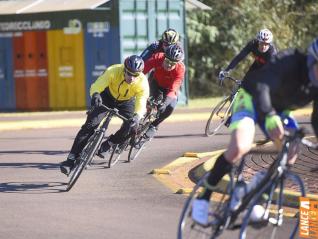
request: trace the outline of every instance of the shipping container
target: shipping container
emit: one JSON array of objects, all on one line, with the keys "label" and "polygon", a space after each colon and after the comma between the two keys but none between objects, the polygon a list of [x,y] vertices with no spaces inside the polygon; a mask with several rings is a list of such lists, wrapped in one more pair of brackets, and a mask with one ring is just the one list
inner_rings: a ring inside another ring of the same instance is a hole
[{"label": "shipping container", "polygon": [[[75,5],[77,10],[71,10],[74,5],[71,1],[65,3],[66,12],[52,0],[36,1],[23,9],[12,9],[10,14],[0,16],[0,34],[6,34],[12,32],[14,36],[13,42],[14,82],[10,82],[10,86],[15,90],[6,98],[16,98],[16,105],[18,110],[44,110],[48,108],[53,110],[66,109],[84,109],[90,104],[89,87],[109,65],[122,63],[127,56],[133,54],[139,54],[152,42],[161,38],[162,31],[170,27],[175,29],[181,34],[181,43],[185,46],[186,38],[185,29],[184,0],[111,0],[82,2],[83,7]],[[179,97],[179,104],[185,104],[187,99],[187,78],[182,87]],[[0,105],[0,110],[6,107]],[[8,62],[5,67],[9,69]]]},{"label": "shipping container", "polygon": [[[119,20],[120,32],[119,36],[121,60],[123,61],[128,55],[135,54],[139,54],[151,43],[161,38],[162,33],[168,28],[172,28],[179,32],[182,45],[185,46],[185,39],[186,37],[184,29],[185,20],[184,11],[184,1],[176,0],[153,0],[149,1],[145,0],[121,0],[112,2],[119,5],[115,6],[118,7],[118,16],[116,16]],[[187,104],[187,80],[185,80],[180,90],[178,98],[178,104]]]},{"label": "shipping container", "polygon": [[14,34],[13,41],[14,71],[15,84],[16,106],[17,110],[29,111],[42,110],[48,110],[48,83],[47,70],[46,47],[46,32],[40,31],[36,32],[30,31],[28,32],[19,32]]},{"label": "shipping container", "polygon": [[16,107],[15,98],[15,87],[13,77],[13,65],[12,50],[13,52],[12,45],[12,32],[8,33],[1,33],[0,36],[0,111],[14,111]]},{"label": "shipping container", "polygon": [[85,107],[85,77],[84,56],[83,33],[81,29],[79,32],[68,32],[64,30],[52,30],[47,32],[48,44],[48,55],[49,63],[48,61],[49,79],[49,103],[51,108],[56,110],[59,109],[77,109]]},{"label": "shipping container", "polygon": [[108,66],[112,64],[111,56],[115,53],[112,52],[112,37],[110,31],[110,26],[109,21],[102,21],[94,22],[88,22],[85,34],[85,55],[86,77],[86,85],[85,83],[86,91],[86,105],[89,106],[91,98],[90,99],[89,90],[91,85],[105,70]]}]

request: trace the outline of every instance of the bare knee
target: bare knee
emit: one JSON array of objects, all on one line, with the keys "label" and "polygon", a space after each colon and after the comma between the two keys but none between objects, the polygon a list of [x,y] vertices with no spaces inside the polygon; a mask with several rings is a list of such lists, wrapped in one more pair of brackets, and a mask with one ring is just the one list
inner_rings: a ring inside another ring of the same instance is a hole
[{"label": "bare knee", "polygon": [[251,146],[242,144],[235,144],[233,145],[227,149],[227,150],[224,154],[225,157],[228,162],[233,164],[242,158],[251,148]]}]

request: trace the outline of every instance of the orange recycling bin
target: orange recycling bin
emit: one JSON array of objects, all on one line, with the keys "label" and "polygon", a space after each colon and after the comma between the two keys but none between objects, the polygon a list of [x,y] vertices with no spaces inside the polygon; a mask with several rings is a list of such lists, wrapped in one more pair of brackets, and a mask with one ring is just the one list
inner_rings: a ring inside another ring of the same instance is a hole
[{"label": "orange recycling bin", "polygon": [[46,32],[42,31],[34,32],[27,32],[16,33],[13,39],[13,49],[14,67],[13,72],[15,83],[16,106],[17,110],[26,110],[30,111],[43,110],[47,110],[49,106],[48,102],[49,98],[48,93],[48,83],[46,39]]}]

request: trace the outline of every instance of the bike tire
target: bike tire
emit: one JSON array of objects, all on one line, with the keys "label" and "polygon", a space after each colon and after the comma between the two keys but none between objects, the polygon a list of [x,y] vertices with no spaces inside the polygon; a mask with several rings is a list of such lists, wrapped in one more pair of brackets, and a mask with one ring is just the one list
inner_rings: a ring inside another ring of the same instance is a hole
[{"label": "bike tire", "polygon": [[145,138],[143,137],[139,137],[137,140],[137,142],[134,142],[133,145],[131,145],[128,156],[128,160],[126,161],[130,162],[136,159],[139,155],[147,142]]},{"label": "bike tire", "polygon": [[[232,104],[231,97],[227,96],[214,107],[206,124],[205,131],[205,135],[207,136],[211,136],[215,135],[220,128],[225,124],[228,119],[230,115],[230,108]],[[221,115],[219,114],[222,113]]]},{"label": "bike tire", "polygon": [[[240,230],[240,239],[250,239],[255,238],[255,233],[262,236],[264,238],[274,239],[283,238],[297,238],[297,232],[299,224],[299,218],[295,217],[288,217],[284,216],[283,211],[283,203],[284,205],[283,192],[285,183],[291,179],[284,178],[286,179],[281,179],[277,182],[270,185],[270,191],[269,196],[267,200],[262,200],[254,199],[245,214],[243,220],[242,226]],[[252,208],[256,205],[260,205],[268,209],[267,212],[266,219],[259,222],[251,222],[250,218],[251,216]],[[303,186],[301,184],[303,183],[296,182],[299,184],[302,192],[301,195],[305,197],[305,191]],[[261,190],[265,191],[266,189]]]},{"label": "bike tire", "polygon": [[121,155],[126,149],[128,145],[129,141],[127,139],[125,142],[121,144],[122,145],[117,144],[112,147],[112,151],[108,162],[108,168],[110,168],[117,164],[121,156]]},{"label": "bike tire", "polygon": [[209,222],[208,226],[203,226],[194,222],[191,215],[192,211],[192,205],[194,200],[199,193],[199,188],[203,187],[204,181],[208,177],[209,173],[203,176],[193,189],[189,196],[186,200],[179,220],[177,238],[180,239],[191,239],[204,238],[208,239],[215,238],[222,232],[222,228],[223,223],[221,223],[220,217],[215,214],[223,213],[223,209],[226,208],[228,196],[223,194],[219,200],[210,203],[209,216]]},{"label": "bike tire", "polygon": [[72,171],[70,177],[70,179],[67,186],[66,191],[70,191],[77,181],[83,171],[86,167],[89,162],[91,161],[95,154],[102,140],[103,136],[102,132],[98,132],[93,135],[88,141],[88,142],[82,152],[79,161],[75,167]]},{"label": "bike tire", "polygon": [[129,150],[127,162],[130,162],[136,159],[139,155],[144,147],[146,143],[150,141],[150,139],[148,139],[144,136],[149,127],[151,123],[147,118],[146,119],[144,122],[146,122],[145,124],[141,126],[141,129],[132,141],[131,146]]}]

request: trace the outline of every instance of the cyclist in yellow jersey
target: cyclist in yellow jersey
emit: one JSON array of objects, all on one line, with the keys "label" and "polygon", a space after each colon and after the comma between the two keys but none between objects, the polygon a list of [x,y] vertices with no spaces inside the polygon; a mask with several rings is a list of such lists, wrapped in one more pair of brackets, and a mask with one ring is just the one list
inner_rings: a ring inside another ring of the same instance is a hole
[{"label": "cyclist in yellow jersey", "polygon": [[90,90],[91,100],[91,105],[94,107],[92,112],[87,116],[87,120],[78,133],[66,161],[63,161],[60,166],[61,172],[68,175],[74,167],[77,159],[89,138],[105,116],[106,112],[104,108],[98,107],[103,104],[111,108],[117,108],[119,113],[130,120],[123,123],[120,129],[115,134],[110,136],[105,142],[103,142],[98,153],[99,156],[104,157],[106,153],[113,144],[119,144],[125,141],[132,127],[136,127],[146,111],[146,103],[149,96],[149,85],[146,77],[142,72],[144,68],[144,63],[141,57],[133,55],[126,58],[124,64],[118,64],[110,66],[91,86]]}]

